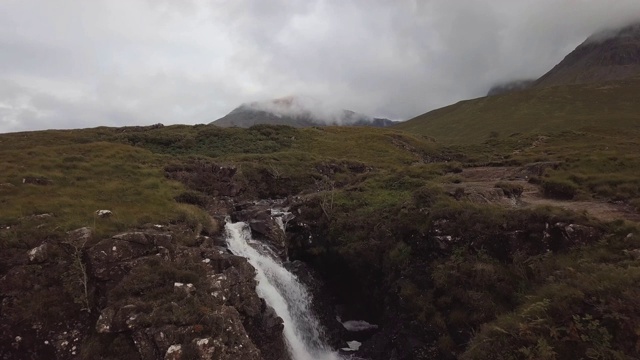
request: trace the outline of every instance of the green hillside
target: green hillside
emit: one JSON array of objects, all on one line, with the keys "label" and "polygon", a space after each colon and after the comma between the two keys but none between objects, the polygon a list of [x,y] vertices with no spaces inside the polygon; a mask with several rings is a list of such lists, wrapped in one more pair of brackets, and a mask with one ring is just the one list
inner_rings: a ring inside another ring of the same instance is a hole
[{"label": "green hillside", "polygon": [[[96,317],[106,311],[101,299],[114,298],[141,306],[142,329],[174,322],[218,337],[210,324],[200,320],[219,306],[185,293],[184,310],[168,314],[158,310],[184,295],[173,290],[176,282],[192,281],[197,289],[205,288],[197,269],[204,266],[200,254],[216,248],[205,237],[224,241],[221,224],[225,216],[263,199],[284,198],[296,216],[285,232],[289,256],[312,266],[353,313],[364,312],[380,326],[379,336],[396,337],[396,318],[420,341],[420,348],[406,350],[410,357],[428,347],[439,358],[493,359],[496,346],[505,357],[526,352],[524,359],[583,358],[597,350],[605,359],[639,355],[632,329],[637,329],[640,269],[634,257],[640,247],[637,225],[617,217],[613,223],[560,207],[504,205],[504,201],[517,203],[524,189],[541,189],[541,199],[553,205],[580,202],[611,209],[606,201],[614,201],[632,218],[640,207],[639,153],[640,130],[568,131],[543,138],[527,135],[493,138],[479,144],[446,147],[427,137],[392,129],[344,127],[298,128],[264,125],[244,129],[199,125],[156,126],[31,132],[0,135],[0,260],[0,293],[12,298],[0,323],[6,330],[38,322],[48,331],[68,320],[87,328],[77,346],[84,359],[140,358],[129,333],[96,333]],[[185,263],[152,255],[149,266],[137,259],[120,288],[100,293],[101,280],[91,272],[84,296],[74,266],[84,261],[69,250],[67,231],[88,225],[95,235],[81,250],[93,253],[112,235],[126,231],[153,232],[159,226],[171,232],[175,254],[196,254]],[[553,249],[544,242],[547,226],[563,232],[569,223],[578,235],[555,235]],[[43,244],[51,249],[48,257],[31,264],[26,256]],[[405,344],[395,342],[367,359],[386,359]],[[475,170],[495,175],[479,186],[471,175]],[[497,192],[499,200],[478,203],[472,196]],[[502,172],[538,174],[527,179],[494,174]],[[98,209],[110,209],[114,214],[104,219],[95,215]],[[201,335],[193,330],[182,343]],[[85,316],[84,305],[93,317]]]},{"label": "green hillside", "polygon": [[447,144],[481,143],[491,137],[505,138],[515,134],[538,134],[555,133],[567,130],[577,130],[585,127],[604,126],[611,128],[640,128],[640,103],[638,96],[640,92],[640,79],[587,85],[570,85],[528,90],[524,91],[463,101],[419,116],[403,123],[396,125],[397,129],[433,137],[439,142]]},{"label": "green hillside", "polygon": [[[10,224],[15,231],[0,234],[0,248],[8,246],[10,242],[33,231],[30,226],[14,226],[30,216],[45,213],[56,214],[55,231],[61,233],[82,226],[98,226],[101,236],[149,222],[164,222],[193,217],[192,223],[202,216],[193,206],[176,203],[173,199],[185,190],[180,184],[166,179],[163,170],[167,165],[188,163],[195,158],[215,159],[222,164],[232,163],[239,168],[241,175],[249,181],[258,173],[267,172],[281,179],[290,178],[300,185],[291,185],[297,189],[313,184],[314,179],[322,176],[315,168],[321,164],[348,160],[366,167],[386,168],[411,164],[435,150],[435,144],[430,140],[391,130],[339,127],[297,129],[286,126],[256,126],[249,129],[230,128],[225,129],[210,125],[183,126],[178,125],[163,127],[101,128],[73,130],[56,130],[7,134],[0,134],[0,203],[3,209],[0,213],[0,224]],[[94,210],[112,209],[120,215],[108,222],[95,222]],[[46,186],[23,183],[25,178],[46,179]]]}]

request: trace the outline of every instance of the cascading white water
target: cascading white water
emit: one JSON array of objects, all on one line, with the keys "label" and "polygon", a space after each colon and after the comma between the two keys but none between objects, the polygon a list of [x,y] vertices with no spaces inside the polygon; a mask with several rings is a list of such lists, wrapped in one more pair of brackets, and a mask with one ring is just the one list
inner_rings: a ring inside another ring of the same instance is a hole
[{"label": "cascading white water", "polygon": [[249,227],[244,222],[232,223],[228,222],[225,227],[227,235],[226,241],[230,251],[236,255],[245,257],[256,270],[256,279],[258,284],[256,288],[257,294],[267,302],[284,321],[284,334],[292,360],[338,360],[342,358],[330,349],[323,341],[320,324],[311,311],[311,298],[304,285],[275,258],[267,251],[259,251],[250,244],[258,245],[256,241],[252,239]]}]

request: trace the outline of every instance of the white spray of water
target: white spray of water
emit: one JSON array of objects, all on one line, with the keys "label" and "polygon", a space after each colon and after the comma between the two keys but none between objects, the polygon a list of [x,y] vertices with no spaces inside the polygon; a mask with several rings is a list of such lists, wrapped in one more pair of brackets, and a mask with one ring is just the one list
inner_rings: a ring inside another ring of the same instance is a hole
[{"label": "white spray of water", "polygon": [[256,270],[256,279],[258,283],[256,290],[258,295],[266,301],[282,319],[284,323],[284,335],[291,355],[294,360],[340,360],[340,356],[334,352],[324,343],[320,324],[311,311],[311,297],[299,280],[268,252],[260,251],[250,245],[259,243],[252,239],[249,227],[245,223],[239,222],[237,223],[227,223],[225,227],[227,235],[226,241],[229,249],[236,255],[245,257]]}]

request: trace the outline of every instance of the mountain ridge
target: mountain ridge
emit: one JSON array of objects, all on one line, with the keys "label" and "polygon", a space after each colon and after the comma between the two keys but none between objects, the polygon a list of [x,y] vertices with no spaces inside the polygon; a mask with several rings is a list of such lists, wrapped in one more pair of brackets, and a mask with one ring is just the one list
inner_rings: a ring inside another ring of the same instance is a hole
[{"label": "mountain ridge", "polygon": [[605,81],[620,80],[635,76],[640,74],[640,23],[635,23],[616,30],[607,30],[596,33],[589,37],[552,69],[537,80],[532,86],[536,87],[542,87],[560,85],[595,83]]},{"label": "mountain ridge", "polygon": [[267,101],[242,104],[223,117],[212,122],[210,124],[222,127],[238,127],[245,128],[260,124],[279,125],[286,125],[296,127],[325,126],[331,125],[342,126],[364,126],[385,127],[393,125],[394,121],[384,118],[376,118],[349,110],[338,110],[327,107],[315,99],[292,96]]},{"label": "mountain ridge", "polygon": [[398,129],[434,137],[438,141],[461,143],[478,143],[486,140],[490,136],[508,136],[515,133],[532,134],[576,130],[586,127],[601,126],[624,128],[636,128],[640,106],[636,105],[636,94],[640,92],[640,23],[614,30],[597,33],[591,36],[542,77],[531,83],[508,83],[502,87],[493,87],[490,96],[466,100],[422,114],[403,123],[394,126]]}]

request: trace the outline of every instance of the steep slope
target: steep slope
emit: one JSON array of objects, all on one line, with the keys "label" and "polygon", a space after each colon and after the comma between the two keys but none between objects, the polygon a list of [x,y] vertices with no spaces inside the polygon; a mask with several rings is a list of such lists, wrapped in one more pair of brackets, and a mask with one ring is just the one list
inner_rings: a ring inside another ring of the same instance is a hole
[{"label": "steep slope", "polygon": [[321,126],[332,125],[365,126],[386,127],[395,123],[389,119],[375,118],[348,110],[340,110],[327,108],[319,102],[312,99],[299,97],[286,97],[264,102],[255,102],[241,105],[225,116],[211,123],[211,124],[222,127],[238,127],[247,128],[258,124],[285,125],[297,127]]},{"label": "steep slope", "polygon": [[508,136],[515,133],[543,133],[579,129],[587,126],[636,127],[640,125],[638,117],[640,107],[637,103],[637,95],[640,88],[640,23],[617,30],[598,33],[590,37],[550,71],[534,82],[515,82],[492,88],[487,97],[463,101],[419,116],[406,122],[398,124],[396,128],[431,136],[446,143],[478,143],[490,137]]},{"label": "steep slope", "polygon": [[578,129],[589,126],[600,126],[624,128],[640,126],[640,104],[637,100],[637,95],[640,91],[640,79],[599,84],[570,85],[539,89],[535,88],[518,92],[463,101],[419,116],[406,122],[398,124],[395,128],[419,134],[431,136],[444,143],[477,143],[486,140],[489,136],[498,137],[505,137],[515,133],[544,133]]},{"label": "steep slope", "polygon": [[595,83],[605,81],[624,79],[635,76],[640,74],[640,22],[617,30],[610,30],[597,33],[593,35],[580,45],[551,70],[535,82],[535,87],[545,87],[558,85]]}]

